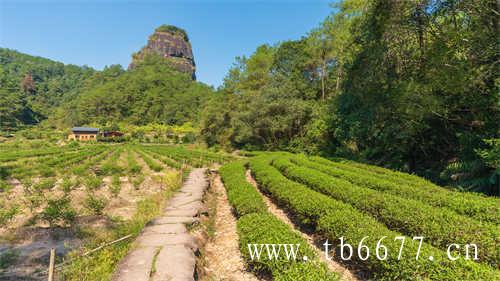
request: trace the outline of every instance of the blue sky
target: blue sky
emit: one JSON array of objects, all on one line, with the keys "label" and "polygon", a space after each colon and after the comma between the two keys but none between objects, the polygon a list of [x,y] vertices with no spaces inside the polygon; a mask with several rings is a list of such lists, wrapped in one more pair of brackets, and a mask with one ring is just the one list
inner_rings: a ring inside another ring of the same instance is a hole
[{"label": "blue sky", "polygon": [[299,38],[323,21],[332,10],[329,6],[329,1],[207,1],[108,1],[12,1],[0,0],[0,46],[17,50],[24,53],[45,57],[66,63],[90,66],[101,70],[105,65],[120,64],[126,68],[131,60],[131,54],[146,44],[147,38],[158,25],[165,24],[172,24],[186,29],[191,41],[197,67],[197,76],[198,80],[214,86],[219,86],[236,56],[249,55],[260,45],[265,43],[274,44],[280,41]]}]

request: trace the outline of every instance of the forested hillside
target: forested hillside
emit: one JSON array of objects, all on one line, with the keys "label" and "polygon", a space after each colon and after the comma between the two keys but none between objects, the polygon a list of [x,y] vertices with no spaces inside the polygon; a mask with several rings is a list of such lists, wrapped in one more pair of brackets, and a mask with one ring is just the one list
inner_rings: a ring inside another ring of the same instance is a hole
[{"label": "forested hillside", "polygon": [[73,65],[67,65],[47,59],[28,55],[12,50],[0,48],[0,125],[1,131],[12,131],[18,129],[24,125],[31,125],[36,124],[47,117],[52,110],[60,104],[74,97],[79,90],[85,86],[85,81],[95,73],[94,69],[87,67],[81,67]]},{"label": "forested hillside", "polygon": [[498,159],[498,135],[499,130],[498,51],[498,4],[494,1],[379,1],[347,0],[335,5],[336,10],[318,27],[299,40],[282,42],[273,46],[262,45],[249,57],[238,58],[226,78],[220,94],[203,113],[202,134],[209,144],[218,144],[224,147],[302,151],[353,158],[422,175],[444,184],[453,183],[464,188],[498,194]]},{"label": "forested hillside", "polygon": [[121,122],[138,125],[153,123],[158,123],[170,125],[180,125],[198,120],[200,108],[204,101],[213,91],[209,86],[192,80],[190,75],[173,70],[170,64],[157,55],[149,55],[141,63],[137,63],[133,69],[127,71],[119,70],[120,74],[97,86],[85,90],[73,101],[66,104],[58,110],[54,117],[56,123],[62,126],[70,126],[74,124],[89,124],[93,123],[103,125]]}]

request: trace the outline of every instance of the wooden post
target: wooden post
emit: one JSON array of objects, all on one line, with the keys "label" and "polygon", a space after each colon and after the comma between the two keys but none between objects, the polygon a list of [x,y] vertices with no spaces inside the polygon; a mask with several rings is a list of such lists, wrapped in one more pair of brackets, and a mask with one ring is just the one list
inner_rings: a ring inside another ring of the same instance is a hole
[{"label": "wooden post", "polygon": [[48,281],[53,281],[54,275],[55,256],[55,250],[53,247],[50,251],[50,259],[49,266],[48,277]]}]

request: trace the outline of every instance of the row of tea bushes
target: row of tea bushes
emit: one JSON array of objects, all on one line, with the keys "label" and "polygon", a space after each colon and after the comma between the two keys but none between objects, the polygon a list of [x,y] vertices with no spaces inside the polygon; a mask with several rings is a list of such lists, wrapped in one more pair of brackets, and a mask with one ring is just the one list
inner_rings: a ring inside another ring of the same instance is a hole
[{"label": "row of tea bushes", "polygon": [[417,187],[371,176],[368,172],[355,172],[329,165],[330,161],[316,157],[311,161],[304,156],[297,156],[292,158],[293,163],[315,169],[328,174],[348,181],[359,186],[366,187],[402,197],[417,200],[436,207],[446,207],[460,214],[482,221],[500,224],[500,201],[495,198],[490,198],[469,193],[457,192],[452,191],[436,186],[425,185]]},{"label": "row of tea bushes", "polygon": [[[245,170],[244,162],[238,161],[223,166],[220,170],[221,178],[227,191],[229,201],[238,217],[237,223],[237,227],[239,238],[240,250],[244,258],[255,272],[268,272],[272,274],[274,280],[286,281],[303,280],[339,280],[339,276],[335,273],[329,272],[324,264],[319,262],[314,251],[300,235],[292,230],[290,227],[268,212],[261,196],[253,186],[247,182],[245,175]],[[282,252],[277,259],[269,259],[265,250],[260,259],[252,259],[248,248],[248,244],[285,244],[300,245],[296,260],[288,260]],[[305,256],[308,261],[304,261]]]},{"label": "row of tea bushes", "polygon": [[[343,203],[313,190],[306,186],[288,179],[275,168],[270,165],[273,159],[273,155],[251,158],[250,167],[261,187],[304,223],[308,223],[315,227],[319,234],[333,243],[344,237],[353,247],[355,252],[363,250],[359,243],[366,236],[370,237],[363,242],[373,251],[377,246],[378,241],[385,236],[384,244],[388,254],[385,259],[380,259],[372,255],[367,260],[358,258],[356,262],[363,266],[372,274],[374,279],[380,280],[497,280],[500,276],[499,272],[486,265],[462,259],[453,261],[448,258],[445,252],[424,242],[421,246],[421,258],[416,261],[415,257],[419,247],[418,243],[406,243],[402,257],[398,260],[398,255],[401,243],[394,238],[403,237],[408,241],[412,241],[412,239],[389,229],[372,217],[357,210],[349,204]],[[435,260],[428,259],[431,255]]]},{"label": "row of tea bushes", "polygon": [[482,223],[468,217],[462,216],[450,210],[443,208],[436,208],[419,201],[407,199],[375,190],[354,185],[345,180],[333,177],[310,168],[298,166],[290,162],[287,157],[277,157],[272,164],[282,172],[286,177],[304,184],[316,191],[338,200],[349,204],[381,221],[391,229],[395,229],[409,236],[425,236],[429,243],[444,250],[452,243],[457,243],[463,245],[470,243],[476,244],[480,250],[479,259],[496,267],[500,262],[497,252],[497,237],[500,232],[500,228],[491,224]]}]

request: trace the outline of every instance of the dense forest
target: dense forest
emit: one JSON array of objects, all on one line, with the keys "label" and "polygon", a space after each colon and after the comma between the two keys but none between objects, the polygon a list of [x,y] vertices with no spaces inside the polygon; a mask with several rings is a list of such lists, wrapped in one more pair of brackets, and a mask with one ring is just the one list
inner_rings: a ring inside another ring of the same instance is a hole
[{"label": "dense forest", "polygon": [[28,55],[12,50],[0,48],[0,125],[1,131],[10,131],[18,129],[28,125],[36,124],[47,118],[54,108],[78,95],[79,91],[86,86],[87,80],[97,72],[89,67],[81,67],[73,65],[67,65],[47,59]]},{"label": "dense forest", "polygon": [[498,195],[500,171],[499,111],[498,44],[498,3],[492,0],[474,1],[447,0],[416,1],[346,0],[332,6],[332,14],[302,38],[258,47],[251,56],[237,58],[225,78],[223,85],[216,90],[172,69],[169,64],[154,56],[149,56],[134,69],[126,70],[116,64],[101,71],[59,63],[0,48],[0,126],[4,132],[43,121],[42,126],[65,128],[72,126],[124,122],[137,125],[156,124],[181,125],[188,122],[198,124],[200,140],[213,147],[229,150],[282,150],[334,157],[345,157],[422,175],[438,183]]}]

